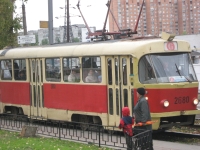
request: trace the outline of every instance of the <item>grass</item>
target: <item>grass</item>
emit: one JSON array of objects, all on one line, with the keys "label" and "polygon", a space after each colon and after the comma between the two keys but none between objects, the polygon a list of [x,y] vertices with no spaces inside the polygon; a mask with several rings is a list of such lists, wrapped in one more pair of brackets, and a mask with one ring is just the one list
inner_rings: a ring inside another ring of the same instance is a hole
[{"label": "grass", "polygon": [[2,130],[0,130],[0,150],[112,150],[108,148],[99,147],[95,145],[91,145],[79,143],[63,140],[61,140],[53,138],[48,138],[36,136],[37,137],[27,137],[29,138],[21,137],[20,134],[21,133],[8,131]]}]

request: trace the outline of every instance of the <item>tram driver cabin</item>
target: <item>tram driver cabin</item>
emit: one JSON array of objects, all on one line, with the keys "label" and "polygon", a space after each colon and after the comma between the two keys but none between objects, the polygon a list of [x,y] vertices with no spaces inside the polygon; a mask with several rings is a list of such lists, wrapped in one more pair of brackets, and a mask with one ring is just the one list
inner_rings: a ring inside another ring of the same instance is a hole
[{"label": "tram driver cabin", "polygon": [[[134,106],[137,102],[136,91],[137,87],[144,87],[147,92],[145,96],[149,103],[152,119],[157,121],[153,125],[153,130],[170,128],[174,125],[191,125],[194,123],[195,115],[200,113],[197,109],[198,99],[198,83],[191,59],[191,50],[188,42],[173,39],[172,35],[166,36],[154,38],[127,39],[83,44],[65,44],[42,47],[32,47],[5,49],[0,51],[0,62],[1,66],[0,71],[0,113],[4,113],[25,115],[29,118],[38,118],[55,120],[72,121],[98,124],[106,126],[117,126],[121,117],[121,107],[128,106],[131,110],[132,115]],[[83,130],[87,129],[87,126],[82,126]],[[165,68],[168,67],[168,72]]]}]

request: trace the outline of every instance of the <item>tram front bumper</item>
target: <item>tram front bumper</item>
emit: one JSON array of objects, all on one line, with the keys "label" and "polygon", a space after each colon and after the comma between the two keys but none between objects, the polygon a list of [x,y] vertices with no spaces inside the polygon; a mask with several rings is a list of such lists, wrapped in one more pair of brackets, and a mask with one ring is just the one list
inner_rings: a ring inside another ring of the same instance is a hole
[{"label": "tram front bumper", "polygon": [[[192,124],[193,120],[193,119],[194,118],[189,116],[194,116],[200,114],[200,110],[188,110],[184,111],[177,111],[169,112],[155,113],[151,113],[152,120],[156,122],[153,125],[153,129],[156,130],[160,128],[169,128],[173,126],[180,125],[187,125]],[[162,120],[166,120],[163,118],[168,118],[168,120],[170,120],[167,124],[167,121],[166,124],[161,124]],[[178,117],[179,118],[183,117],[181,118],[185,117],[186,118],[187,116],[187,121],[178,121],[179,120]],[[177,123],[176,121],[170,121],[175,119],[173,119],[171,118],[176,118],[175,120],[178,119],[177,120]]]}]

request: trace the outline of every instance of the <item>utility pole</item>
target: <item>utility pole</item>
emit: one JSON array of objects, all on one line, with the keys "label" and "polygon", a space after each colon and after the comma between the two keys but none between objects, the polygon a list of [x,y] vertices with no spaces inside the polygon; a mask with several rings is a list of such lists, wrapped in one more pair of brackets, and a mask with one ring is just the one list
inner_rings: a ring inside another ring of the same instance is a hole
[{"label": "utility pole", "polygon": [[53,45],[53,4],[52,0],[48,0],[48,23],[49,37],[49,44],[52,45]]},{"label": "utility pole", "polygon": [[64,10],[65,8],[64,22],[64,31],[63,42],[64,44],[67,40],[67,29],[66,31],[67,25],[67,11],[66,13],[67,9],[67,0],[65,0],[65,5]]},{"label": "utility pole", "polygon": [[27,35],[27,28],[26,19],[26,15],[25,6],[23,0],[22,1],[22,9],[23,19],[23,23],[24,35]]},{"label": "utility pole", "polygon": [[[65,8],[64,23],[64,30],[63,43],[68,42],[66,43],[72,42],[73,35],[72,30],[70,18],[69,11],[69,0],[65,0]],[[75,10],[75,7],[71,7],[74,8]]]},{"label": "utility pole", "polygon": [[69,13],[69,0],[67,0],[67,40],[68,44],[70,40],[69,31],[69,25],[70,27],[69,22],[69,16],[70,18]]}]

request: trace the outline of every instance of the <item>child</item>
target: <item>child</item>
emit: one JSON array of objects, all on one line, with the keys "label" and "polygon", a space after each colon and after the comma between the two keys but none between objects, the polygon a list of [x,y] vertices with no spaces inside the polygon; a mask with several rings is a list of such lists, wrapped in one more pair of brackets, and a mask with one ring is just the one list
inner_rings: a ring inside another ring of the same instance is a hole
[{"label": "child", "polygon": [[131,138],[133,135],[132,126],[134,123],[134,118],[130,117],[130,109],[128,107],[124,107],[122,110],[122,116],[123,116],[120,120],[119,128],[122,129],[123,129],[124,134],[126,139],[127,149],[127,150],[131,150],[132,148],[132,144],[131,140],[132,142]]}]

